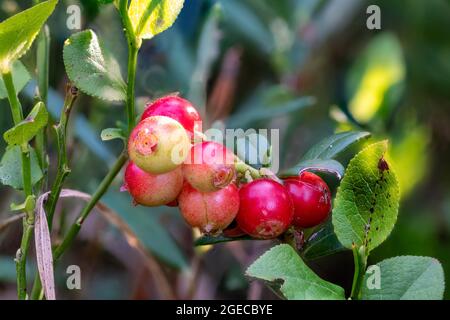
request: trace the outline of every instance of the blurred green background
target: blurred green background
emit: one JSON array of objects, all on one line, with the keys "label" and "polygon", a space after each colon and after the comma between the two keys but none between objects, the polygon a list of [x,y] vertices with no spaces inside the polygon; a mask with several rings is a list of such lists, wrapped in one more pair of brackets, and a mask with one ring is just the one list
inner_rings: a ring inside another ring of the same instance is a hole
[{"label": "blurred green background", "polygon": [[[447,167],[450,159],[450,0],[413,1],[309,0],[186,0],[185,8],[173,28],[143,45],[140,55],[137,79],[138,104],[141,112],[147,101],[168,93],[178,92],[198,106],[206,119],[204,127],[225,125],[230,128],[280,128],[282,168],[292,166],[315,143],[334,132],[351,129],[368,130],[378,139],[390,139],[390,157],[400,181],[402,197],[398,223],[390,238],[372,253],[370,259],[372,263],[397,255],[420,255],[436,257],[443,264],[448,284],[450,280],[450,171]],[[276,297],[258,282],[249,282],[243,275],[247,266],[274,243],[269,241],[239,242],[218,245],[213,248],[192,248],[194,234],[185,225],[176,209],[132,207],[128,195],[118,193],[121,182],[120,176],[102,201],[116,211],[129,228],[98,214],[92,215],[75,245],[57,268],[58,295],[67,298],[101,299],[196,298],[256,299]],[[83,96],[78,101],[72,118],[69,145],[72,173],[66,183],[67,187],[92,193],[121,149],[120,142],[101,142],[101,129],[114,126],[125,119],[124,107]],[[82,28],[93,28],[125,68],[127,49],[118,14],[112,5],[99,5],[90,0],[76,1],[61,1],[49,22],[52,37],[49,110],[56,116],[61,108],[66,78],[62,57],[62,44],[74,31],[66,27],[67,7],[72,4],[79,5],[82,13]],[[19,244],[20,224],[0,231],[0,299],[15,298],[15,273],[13,257]],[[323,277],[350,289],[353,272],[352,255],[345,252],[309,263]],[[76,201],[63,200],[59,207],[55,240],[60,236],[82,206]],[[82,290],[66,290],[66,267],[75,264],[82,269]],[[2,0],[0,4],[0,20],[31,6],[31,1]],[[11,189],[0,186],[0,221],[10,216],[9,204],[16,196]],[[381,8],[381,30],[368,30],[366,8],[374,3]],[[0,133],[13,126],[6,100],[0,100]],[[35,83],[31,82],[20,95],[27,111],[32,105]],[[35,68],[35,55],[32,49],[22,61],[33,76]],[[50,153],[52,177],[56,158],[54,146]],[[5,142],[0,138],[0,156],[4,153]]]}]

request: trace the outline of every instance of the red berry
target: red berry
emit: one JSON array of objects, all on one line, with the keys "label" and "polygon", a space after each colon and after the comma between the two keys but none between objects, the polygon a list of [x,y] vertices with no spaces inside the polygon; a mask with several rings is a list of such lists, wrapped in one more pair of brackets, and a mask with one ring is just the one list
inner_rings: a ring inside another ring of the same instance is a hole
[{"label": "red berry", "polygon": [[201,131],[201,117],[197,110],[192,105],[190,102],[177,96],[166,96],[148,104],[141,118],[141,121],[152,116],[167,116],[179,122],[188,132],[192,140],[194,137],[194,131]]},{"label": "red berry", "polygon": [[331,211],[331,193],[326,183],[318,176],[312,173],[304,172],[299,177],[295,177],[285,180],[285,186],[290,194],[294,204],[295,211],[293,224],[298,227],[303,228],[309,228],[318,225],[327,219]]},{"label": "red berry", "polygon": [[239,226],[242,230],[253,237],[263,239],[268,239],[275,238],[285,232],[292,222],[294,211],[292,201],[287,191],[284,186],[270,179],[259,179],[243,186],[240,190],[240,207],[239,212],[236,218]]},{"label": "red berry", "polygon": [[178,122],[168,117],[162,116],[153,116],[145,119],[136,126],[130,135],[128,146],[128,151],[130,159],[139,167],[145,171],[154,174],[160,174],[169,172],[173,170],[183,163],[187,156],[190,148],[190,140],[185,130]]},{"label": "red berry", "polygon": [[178,168],[168,173],[158,175],[154,175],[146,172],[130,161],[126,168],[124,178],[124,187],[131,195],[136,203],[146,206],[159,206],[171,203],[176,200],[181,191],[183,184],[183,178],[181,168]]},{"label": "red berry", "polygon": [[205,193],[199,192],[187,183],[185,183],[182,191],[178,199],[181,212],[184,218],[189,225],[200,229],[203,233],[210,234],[215,234],[219,233],[224,229],[229,226],[236,216],[239,209],[239,192],[237,187],[233,184],[228,185],[227,187],[215,192]]},{"label": "red berry", "polygon": [[216,191],[229,185],[234,178],[236,173],[234,161],[235,155],[224,146],[215,142],[202,142],[194,145],[190,150],[190,152],[183,166],[183,174],[186,180],[196,189],[202,192],[209,192]]}]

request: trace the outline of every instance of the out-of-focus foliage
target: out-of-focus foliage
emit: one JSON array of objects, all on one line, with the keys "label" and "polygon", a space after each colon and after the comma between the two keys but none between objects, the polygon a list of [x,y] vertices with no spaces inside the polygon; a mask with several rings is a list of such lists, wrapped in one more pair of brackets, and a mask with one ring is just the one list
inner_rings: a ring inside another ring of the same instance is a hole
[{"label": "out-of-focus foliage", "polygon": [[[450,58],[450,3],[446,0],[413,1],[389,0],[364,1],[355,0],[188,0],[174,26],[163,34],[144,43],[140,54],[137,83],[138,109],[142,111],[146,102],[164,94],[176,92],[193,100],[205,116],[204,129],[213,126],[280,129],[280,169],[292,168],[313,145],[336,132],[352,130],[372,132],[374,140],[389,139],[388,160],[395,170],[400,184],[401,202],[397,225],[388,239],[372,252],[370,265],[396,255],[433,256],[441,261],[449,284],[450,276],[450,172],[447,168],[450,161]],[[126,221],[163,270],[159,277],[167,277],[180,298],[272,298],[271,292],[256,290],[242,278],[246,266],[274,244],[269,242],[242,241],[218,245],[205,252],[194,251],[192,234],[174,209],[131,208],[129,197],[117,194],[122,181],[118,177],[104,201]],[[56,273],[62,294],[79,298],[148,298],[159,297],[152,269],[128,243],[120,229],[94,215],[88,222],[74,248],[61,265],[82,263],[89,285],[78,294],[64,290],[65,279],[58,278],[66,270],[58,269]],[[90,192],[97,186],[122,146],[122,140],[102,142],[100,135],[104,128],[122,128],[125,117],[122,105],[98,100],[82,95],[76,104],[69,130],[69,154],[72,171],[66,186]],[[98,1],[61,1],[49,22],[52,35],[49,111],[53,119],[59,115],[66,78],[62,56],[63,41],[80,30],[68,30],[66,26],[68,3],[81,5],[84,29],[92,28],[121,65],[121,73],[125,74],[127,48],[119,18],[112,4],[102,4]],[[311,267],[327,280],[338,284],[348,290],[351,284],[352,259],[343,253],[311,261]],[[13,264],[8,262],[17,248],[18,226],[0,232],[0,296],[11,296],[14,289]],[[63,203],[57,214],[57,236],[62,233],[79,209],[76,203]],[[0,5],[0,20],[31,6],[31,1],[3,0]],[[368,30],[366,8],[373,4],[381,6],[382,30]],[[8,204],[14,196],[8,187],[0,187],[0,221],[10,216]],[[20,94],[27,115],[33,106],[36,83],[33,79]],[[0,133],[12,127],[6,101],[0,99]],[[21,60],[33,78],[35,67],[35,53],[31,50]],[[369,141],[364,142],[338,157],[338,161],[346,166],[353,154]],[[312,240],[305,249],[305,257],[317,258]],[[0,138],[0,157],[7,146]],[[49,159],[54,163],[56,154],[52,152]],[[331,182],[332,191],[336,193],[336,186]],[[334,267],[339,258],[340,268]]]}]

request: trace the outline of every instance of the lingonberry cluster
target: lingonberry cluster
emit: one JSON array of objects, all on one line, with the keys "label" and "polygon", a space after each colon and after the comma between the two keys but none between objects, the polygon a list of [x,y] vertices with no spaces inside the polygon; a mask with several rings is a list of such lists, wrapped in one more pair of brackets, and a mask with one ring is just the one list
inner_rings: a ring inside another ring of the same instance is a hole
[{"label": "lingonberry cluster", "polygon": [[238,233],[242,232],[259,239],[271,239],[280,236],[291,226],[298,228],[309,228],[324,222],[331,212],[331,195],[327,184],[318,176],[309,172],[304,172],[295,177],[290,177],[282,181],[266,177],[253,180],[237,172],[236,165],[239,160],[231,151],[221,144],[197,138],[201,135],[201,118],[199,113],[188,101],[177,96],[167,96],[147,105],[140,122],[130,134],[128,149],[130,161],[125,171],[123,189],[128,191],[134,199],[135,204],[146,206],[178,206],[186,222],[206,234],[220,234],[236,220]]}]

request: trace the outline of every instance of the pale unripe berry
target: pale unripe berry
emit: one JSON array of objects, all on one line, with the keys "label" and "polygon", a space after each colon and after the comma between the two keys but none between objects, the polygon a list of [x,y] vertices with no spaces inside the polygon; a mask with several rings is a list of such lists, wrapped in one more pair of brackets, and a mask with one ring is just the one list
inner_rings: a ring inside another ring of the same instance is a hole
[{"label": "pale unripe berry", "polygon": [[185,129],[176,121],[170,118],[163,116],[152,116],[141,121],[132,132],[129,139],[128,146],[129,157],[136,165],[145,171],[154,174],[160,174],[169,172],[173,170],[183,163],[187,156],[190,148],[190,139]]}]

